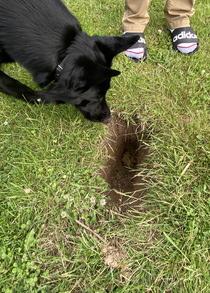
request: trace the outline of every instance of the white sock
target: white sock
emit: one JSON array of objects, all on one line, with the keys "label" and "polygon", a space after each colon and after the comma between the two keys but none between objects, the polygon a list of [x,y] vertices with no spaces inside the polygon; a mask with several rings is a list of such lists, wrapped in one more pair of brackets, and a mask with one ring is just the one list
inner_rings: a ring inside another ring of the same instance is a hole
[{"label": "white sock", "polygon": [[138,59],[142,59],[144,55],[144,48],[137,48],[133,49],[135,48],[131,49],[132,48],[128,49],[125,51],[124,52],[125,55],[131,58]]},{"label": "white sock", "polygon": [[[179,43],[181,44],[177,45],[177,49],[182,53],[187,54],[193,52],[197,47],[197,43],[193,43],[193,42],[191,43]],[[174,29],[168,29],[172,32],[170,33],[173,33]]]},{"label": "white sock", "polygon": [[141,59],[143,60],[146,56],[146,43],[144,38],[143,33],[134,33],[124,32],[123,35],[138,34],[139,34],[139,40],[132,46],[126,50],[124,52],[125,55],[130,58],[138,60]]}]

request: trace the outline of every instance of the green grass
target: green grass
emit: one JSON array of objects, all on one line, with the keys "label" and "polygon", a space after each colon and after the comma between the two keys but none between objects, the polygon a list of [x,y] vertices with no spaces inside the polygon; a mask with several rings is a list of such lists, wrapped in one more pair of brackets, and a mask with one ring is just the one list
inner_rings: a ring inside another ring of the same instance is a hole
[{"label": "green grass", "polygon": [[[210,5],[208,0],[197,0],[195,6],[196,12],[191,21],[191,25],[199,36],[200,50],[189,58],[172,51],[170,35],[167,30],[163,12],[164,0],[152,1],[149,12],[151,19],[145,33],[148,49],[148,60],[143,63],[134,63],[121,54],[116,57],[113,63],[113,68],[120,70],[122,75],[112,79],[112,87],[106,95],[112,111],[130,121],[134,115],[138,116],[142,126],[150,135],[148,163],[139,170],[139,174],[147,172],[147,193],[142,199],[139,211],[135,215],[125,214],[101,205],[100,200],[104,197],[103,192],[108,189],[107,184],[96,174],[105,161],[103,139],[106,135],[106,128],[101,124],[95,124],[87,121],[70,105],[29,105],[0,93],[0,291],[8,293],[39,292],[65,293],[146,292],[208,292],[210,281],[209,271],[210,253],[210,178],[209,174],[210,158],[210,35]],[[122,26],[123,2],[118,0],[98,1],[76,1],[71,3],[64,1],[82,24],[83,30],[90,34],[111,35],[122,35]],[[105,244],[76,223],[77,219],[89,226],[108,243],[123,251],[123,259],[117,268],[109,268],[105,265],[102,252]],[[4,71],[31,87],[36,88],[28,73],[16,65],[5,65]],[[130,279],[122,276],[123,267],[129,268]],[[96,204],[91,204],[91,197],[96,197]],[[62,212],[66,212],[66,218],[61,217]],[[163,34],[157,33],[160,28]]]}]

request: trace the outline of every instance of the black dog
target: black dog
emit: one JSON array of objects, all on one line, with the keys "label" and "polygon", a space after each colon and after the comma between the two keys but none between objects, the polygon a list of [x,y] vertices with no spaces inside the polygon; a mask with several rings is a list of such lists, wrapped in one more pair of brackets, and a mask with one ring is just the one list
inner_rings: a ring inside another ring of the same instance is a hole
[{"label": "black dog", "polygon": [[110,86],[111,78],[120,74],[119,71],[111,69],[112,61],[114,56],[130,47],[138,40],[139,36],[125,37],[90,36],[83,32],[79,22],[68,10],[60,0],[0,0],[0,63],[17,62],[27,69],[31,74],[35,82],[42,88],[49,85],[46,91],[35,91],[8,76],[0,70],[0,91],[29,102],[48,102],[68,103],[73,105],[88,119],[95,122],[102,122],[106,123],[110,121],[110,110],[105,98],[105,95]]}]

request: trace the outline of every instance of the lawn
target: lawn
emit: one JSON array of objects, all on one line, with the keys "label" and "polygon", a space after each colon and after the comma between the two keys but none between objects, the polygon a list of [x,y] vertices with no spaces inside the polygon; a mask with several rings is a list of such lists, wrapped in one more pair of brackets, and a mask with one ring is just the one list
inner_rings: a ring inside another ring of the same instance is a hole
[{"label": "lawn", "polygon": [[[196,12],[191,20],[191,25],[199,37],[200,50],[191,56],[184,56],[173,51],[170,34],[167,28],[163,13],[164,0],[151,2],[149,11],[151,19],[145,33],[148,50],[148,58],[146,62],[135,63],[120,53],[114,60],[113,68],[121,71],[121,75],[113,79],[107,98],[113,114],[126,121],[128,125],[134,123],[149,138],[144,141],[144,135],[138,135],[139,145],[147,145],[149,151],[145,162],[138,166],[137,176],[144,176],[144,192],[138,201],[138,206],[124,211],[119,205],[113,206],[109,204],[108,192],[109,186],[99,175],[99,171],[106,163],[109,156],[107,151],[106,142],[110,127],[88,121],[71,105],[31,105],[0,93],[0,291],[7,293],[21,293],[25,292],[38,293],[75,293],[170,292],[175,293],[196,292],[209,292],[210,278],[210,180],[209,172],[210,160],[210,10],[209,0],[197,0],[195,6]],[[84,30],[89,34],[110,35],[122,35],[123,0],[85,0],[71,1],[63,1],[80,21]],[[37,88],[26,71],[16,64],[3,65],[4,72],[33,88]],[[127,195],[132,198],[133,193]]]}]

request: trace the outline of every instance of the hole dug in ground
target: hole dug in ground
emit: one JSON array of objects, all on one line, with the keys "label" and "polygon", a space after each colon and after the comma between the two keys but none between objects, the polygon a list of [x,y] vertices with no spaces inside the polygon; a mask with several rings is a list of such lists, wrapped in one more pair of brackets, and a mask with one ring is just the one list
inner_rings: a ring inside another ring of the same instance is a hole
[{"label": "hole dug in ground", "polygon": [[122,211],[126,211],[129,207],[132,208],[138,207],[141,198],[145,192],[145,184],[143,176],[140,176],[138,170],[142,169],[142,165],[146,162],[146,158],[148,154],[149,149],[147,144],[148,140],[148,134],[142,132],[140,124],[136,123],[136,125],[132,124],[128,124],[128,122],[119,117],[113,117],[111,122],[108,126],[108,135],[105,140],[105,145],[109,158],[104,167],[100,172],[100,176],[108,183],[110,190],[106,192],[106,196],[111,199],[108,202],[109,206],[118,206]]}]

